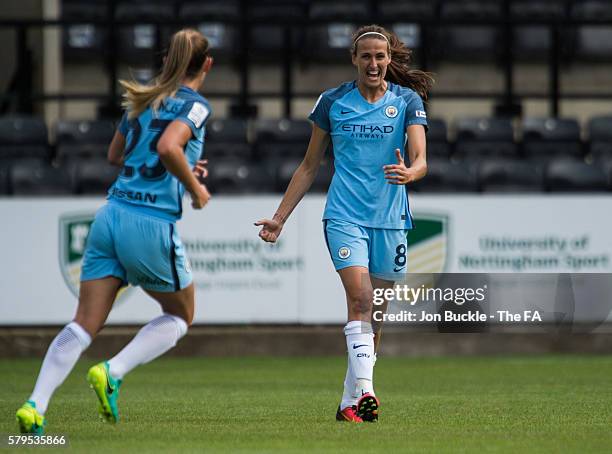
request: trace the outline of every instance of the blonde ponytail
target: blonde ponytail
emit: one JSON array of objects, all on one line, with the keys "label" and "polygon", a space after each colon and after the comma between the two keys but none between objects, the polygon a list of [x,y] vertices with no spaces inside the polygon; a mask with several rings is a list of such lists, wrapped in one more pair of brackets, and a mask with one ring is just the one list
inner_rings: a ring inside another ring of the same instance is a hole
[{"label": "blonde ponytail", "polygon": [[132,119],[138,116],[150,106],[156,112],[165,98],[174,96],[179,88],[182,81],[185,77],[193,77],[197,76],[208,54],[209,42],[199,31],[191,29],[183,29],[173,35],[164,63],[161,73],[151,85],[143,85],[134,81],[118,80],[125,90],[122,103],[122,107],[128,111],[128,118]]}]

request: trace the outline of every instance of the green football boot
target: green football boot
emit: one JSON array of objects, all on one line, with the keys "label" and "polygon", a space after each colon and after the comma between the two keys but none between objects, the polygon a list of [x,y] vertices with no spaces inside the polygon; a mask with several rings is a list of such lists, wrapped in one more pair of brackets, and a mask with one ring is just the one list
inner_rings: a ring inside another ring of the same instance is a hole
[{"label": "green football boot", "polygon": [[44,427],[46,424],[46,418],[38,412],[36,408],[36,404],[32,401],[28,401],[16,411],[16,418],[19,425],[20,432],[25,434],[44,435]]},{"label": "green football boot", "polygon": [[122,380],[115,379],[110,375],[109,370],[108,362],[102,362],[90,368],[87,375],[87,380],[97,396],[99,402],[98,411],[102,419],[110,423],[117,423],[119,420],[119,413],[117,405],[117,400]]}]

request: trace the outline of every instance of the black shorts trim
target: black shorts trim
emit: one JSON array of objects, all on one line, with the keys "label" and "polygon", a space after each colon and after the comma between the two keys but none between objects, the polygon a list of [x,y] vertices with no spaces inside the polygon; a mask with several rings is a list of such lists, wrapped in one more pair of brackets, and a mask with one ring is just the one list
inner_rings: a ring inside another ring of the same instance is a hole
[{"label": "black shorts trim", "polygon": [[175,244],[173,240],[174,224],[169,224],[170,228],[169,230],[170,234],[170,247],[171,245],[170,254],[170,259],[173,279],[174,287],[175,292],[180,290],[180,282],[176,265],[176,259]]}]

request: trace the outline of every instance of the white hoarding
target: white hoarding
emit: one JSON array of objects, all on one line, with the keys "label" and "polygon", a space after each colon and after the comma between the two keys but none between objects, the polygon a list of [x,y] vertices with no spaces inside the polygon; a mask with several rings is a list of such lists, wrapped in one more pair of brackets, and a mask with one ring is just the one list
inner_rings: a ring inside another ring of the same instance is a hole
[{"label": "white hoarding", "polygon": [[[299,206],[285,227],[278,246],[260,242],[253,221],[274,214],[280,196],[221,197],[216,196],[205,210],[198,212],[188,209],[178,227],[192,265],[197,293],[196,323],[342,323],[346,317],[344,293],[332,265],[322,232],[321,216],[325,201],[322,196],[308,196]],[[410,198],[418,227],[409,236],[408,268],[413,272],[481,272],[492,273],[529,272],[608,273],[612,271],[612,198],[603,195],[517,196],[417,196]],[[0,324],[63,324],[74,315],[81,256],[93,214],[105,201],[99,198],[7,199],[0,200],[4,234],[0,237]],[[129,288],[118,300],[108,323],[143,323],[160,312],[157,306],[142,290]]]}]

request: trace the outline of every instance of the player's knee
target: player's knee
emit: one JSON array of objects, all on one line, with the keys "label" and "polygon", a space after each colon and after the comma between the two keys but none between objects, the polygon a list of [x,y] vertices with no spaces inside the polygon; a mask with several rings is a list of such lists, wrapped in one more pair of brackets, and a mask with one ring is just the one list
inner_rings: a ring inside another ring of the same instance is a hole
[{"label": "player's knee", "polygon": [[186,334],[189,327],[189,323],[183,317],[173,314],[166,314],[163,316],[167,317],[173,321],[176,327],[177,331],[177,340],[181,338]]},{"label": "player's knee", "polygon": [[364,287],[366,288],[361,288],[349,293],[348,295],[350,308],[352,312],[360,314],[366,314],[371,311],[372,305],[373,291],[371,287]]}]

